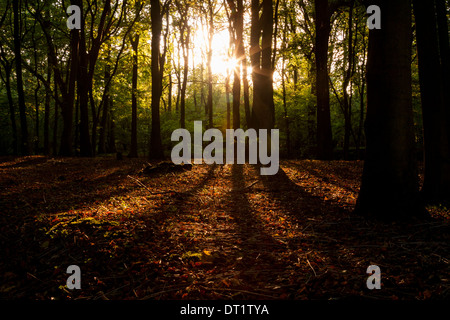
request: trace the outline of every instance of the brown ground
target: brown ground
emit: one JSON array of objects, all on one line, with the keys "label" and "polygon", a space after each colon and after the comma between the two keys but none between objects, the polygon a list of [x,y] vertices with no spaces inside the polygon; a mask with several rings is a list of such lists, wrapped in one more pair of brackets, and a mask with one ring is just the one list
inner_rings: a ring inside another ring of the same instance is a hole
[{"label": "brown ground", "polygon": [[[137,174],[146,163],[143,159],[118,161],[105,158],[89,159],[28,157],[0,159],[0,298],[56,299],[348,299],[399,299],[414,300],[450,298],[449,237],[449,211],[444,208],[431,208],[435,219],[427,222],[414,220],[397,223],[385,223],[366,220],[351,213],[356,200],[363,162],[283,161],[279,175],[262,178],[255,167],[249,165],[195,166],[191,171],[143,176]],[[377,264],[382,270],[382,289],[370,291],[366,288],[367,266]],[[68,265],[77,265],[82,269],[81,290],[70,291],[65,287]]]}]

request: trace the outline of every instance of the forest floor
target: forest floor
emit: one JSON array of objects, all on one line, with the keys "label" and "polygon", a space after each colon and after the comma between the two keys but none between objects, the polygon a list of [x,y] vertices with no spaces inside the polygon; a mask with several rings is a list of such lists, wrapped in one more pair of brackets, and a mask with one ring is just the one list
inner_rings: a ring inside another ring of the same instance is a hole
[{"label": "forest floor", "polygon": [[[146,164],[146,159],[126,159],[119,161],[105,157],[93,159],[63,158],[36,157],[0,158],[0,298],[55,299],[240,299],[324,299],[445,300],[450,298],[450,235],[449,210],[441,207],[430,208],[434,218],[430,221],[413,220],[387,223],[364,219],[352,213],[359,188],[363,162],[290,160],[282,161],[279,173],[275,176],[260,176],[257,168],[250,165],[194,165],[190,171],[152,174],[148,176],[138,174]],[[382,290],[368,290],[366,270],[372,264],[381,268]],[[81,267],[81,290],[67,290],[67,268],[70,264]]]}]

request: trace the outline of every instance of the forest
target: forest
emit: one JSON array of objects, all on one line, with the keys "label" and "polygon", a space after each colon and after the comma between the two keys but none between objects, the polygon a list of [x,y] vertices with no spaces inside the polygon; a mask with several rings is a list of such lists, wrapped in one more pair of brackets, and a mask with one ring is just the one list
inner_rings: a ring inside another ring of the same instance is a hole
[{"label": "forest", "polygon": [[[74,0],[68,1],[4,0],[0,1],[0,297],[4,299],[67,300],[180,300],[253,300],[341,300],[446,300],[450,299],[449,236],[450,200],[450,0],[201,0]],[[202,163],[174,164],[170,157],[175,144],[172,133],[181,128],[194,134],[199,121],[204,129],[279,130],[279,171],[271,177],[259,174],[266,163]],[[381,290],[369,289],[367,267],[375,265],[381,268]],[[70,286],[68,266],[76,265],[81,271],[81,288]]]}]

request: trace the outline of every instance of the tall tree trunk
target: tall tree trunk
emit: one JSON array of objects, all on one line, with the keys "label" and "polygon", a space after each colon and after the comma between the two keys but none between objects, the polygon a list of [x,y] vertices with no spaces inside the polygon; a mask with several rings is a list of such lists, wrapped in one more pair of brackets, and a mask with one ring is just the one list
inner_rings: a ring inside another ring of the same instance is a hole
[{"label": "tall tree trunk", "polygon": [[[348,25],[347,42],[347,49],[345,50],[347,53],[347,67],[344,71],[344,79],[342,87],[343,97],[344,123],[344,140],[343,151],[344,159],[348,160],[349,158],[350,138],[352,130],[352,108],[350,96],[348,92],[348,88],[351,80],[353,76],[354,65],[353,30],[353,16],[354,0],[350,2],[349,13]],[[344,58],[345,60],[345,53]]]},{"label": "tall tree trunk", "polygon": [[173,96],[172,98],[173,92],[173,83],[172,72],[169,72],[168,77],[169,77],[168,94],[168,112],[170,113],[172,112]]},{"label": "tall tree trunk", "polygon": [[436,13],[434,5],[434,1],[425,1],[413,0],[417,39],[419,70],[419,75],[421,92],[424,138],[424,158],[425,166],[424,181],[422,192],[426,200],[431,201],[443,200],[450,197],[450,159],[449,146],[446,131],[446,112],[444,103],[443,78],[436,75],[441,74],[441,68],[439,52],[438,32],[437,28]]},{"label": "tall tree trunk", "polygon": [[186,128],[185,122],[186,94],[188,78],[189,66],[189,50],[190,30],[191,30],[186,21],[185,30],[181,31],[187,33],[182,36],[183,57],[184,61],[183,79],[181,91],[180,112],[180,124],[181,128]]},{"label": "tall tree trunk", "polygon": [[131,139],[130,152],[128,156],[131,158],[138,158],[137,133],[137,94],[138,72],[138,50],[140,37],[137,33],[131,41],[133,52],[133,57],[132,80],[132,110],[131,133]]},{"label": "tall tree trunk", "polygon": [[[264,0],[260,6],[259,0],[252,0],[251,5],[251,18],[250,55],[253,69],[252,73],[253,87],[252,126],[257,129],[270,129],[274,127],[274,113],[273,90],[272,48],[273,30],[273,4],[272,0]],[[259,14],[262,7],[262,15]]]},{"label": "tall tree trunk", "polygon": [[317,108],[317,157],[320,159],[327,160],[332,158],[332,134],[331,127],[330,104],[329,92],[328,73],[328,46],[331,29],[330,20],[331,15],[329,9],[328,0],[315,0],[315,21],[316,29],[315,50],[316,72]]},{"label": "tall tree trunk", "polygon": [[360,191],[355,211],[360,214],[386,219],[404,218],[414,215],[425,215],[425,210],[419,196],[417,165],[415,158],[415,141],[413,123],[411,75],[411,8],[409,0],[376,0],[373,4],[378,5],[383,13],[381,29],[370,30],[367,69],[367,112],[366,125],[367,149]]},{"label": "tall tree trunk", "polygon": [[177,113],[178,113],[180,109],[181,91],[181,59],[180,48],[180,44],[178,44],[177,67],[176,65],[175,69],[174,67],[177,80],[177,91],[176,104],[175,109]]},{"label": "tall tree trunk", "polygon": [[208,35],[207,69],[207,73],[208,91],[207,100],[208,128],[213,128],[213,87],[212,60],[212,56],[213,52],[212,43],[214,35],[214,15],[213,4],[211,0],[208,0],[208,15],[209,23],[208,21],[209,26]]},{"label": "tall tree trunk", "polygon": [[[436,0],[436,7],[438,27],[439,42],[439,46],[441,65],[442,79],[444,95],[443,96],[443,100],[445,108],[445,116],[447,124],[445,125],[445,129],[448,141],[450,145],[450,48],[449,31],[447,14],[449,9],[446,5],[445,0]],[[448,166],[448,157],[446,165]]]},{"label": "tall tree trunk", "polygon": [[[286,131],[286,145],[287,155],[290,156],[290,132],[288,112],[287,104],[286,89],[286,56],[283,51],[282,60],[282,67],[281,71],[282,83],[282,96],[283,104],[284,116]],[[286,13],[284,24],[283,33],[283,47],[285,51],[287,48],[287,35],[288,17]]]},{"label": "tall tree trunk", "polygon": [[245,59],[245,52],[243,36],[244,28],[244,9],[243,0],[237,0],[236,12],[234,21],[235,41],[235,57],[237,64],[234,70],[233,93],[233,128],[237,129],[240,128],[240,115],[241,93],[241,74],[242,60]]},{"label": "tall tree trunk", "polygon": [[[78,53],[79,65],[77,79],[77,85],[79,101],[80,115],[79,134],[80,132],[80,155],[84,157],[89,157],[93,156],[93,151],[89,129],[89,93],[92,86],[92,82],[89,78],[89,53],[87,52],[85,32],[85,22],[83,14],[82,16],[81,29],[79,32],[79,43],[78,41],[79,49]],[[83,3],[81,0],[77,0],[72,2],[79,6],[83,13]]]},{"label": "tall tree trunk", "polygon": [[162,19],[160,1],[158,0],[151,0],[151,22],[152,30],[151,53],[152,88],[152,100],[151,104],[152,122],[150,140],[150,159],[163,159],[164,156],[162,144],[160,124],[160,101],[162,90],[162,66],[160,66],[160,41],[162,29]]},{"label": "tall tree trunk", "polygon": [[116,145],[115,130],[115,126],[113,108],[113,102],[111,99],[110,106],[110,110],[108,118],[108,135],[107,152],[110,153],[115,153],[117,152]]},{"label": "tall tree trunk", "polygon": [[247,60],[245,56],[243,56],[242,59],[242,76],[243,80],[244,100],[244,106],[246,123],[246,127],[248,128],[252,127],[251,120],[251,119],[250,98],[249,93],[248,70],[247,72]]},{"label": "tall tree trunk", "polygon": [[107,125],[107,121],[109,113],[110,101],[110,84],[111,72],[109,64],[109,53],[108,55],[108,59],[104,72],[104,83],[105,87],[104,96],[102,104],[102,114],[100,122],[99,138],[98,147],[98,154],[102,154],[106,153],[106,145]]},{"label": "tall tree trunk", "polygon": [[200,101],[202,105],[203,103],[205,115],[206,117],[208,114],[208,106],[205,98],[204,79],[204,65],[202,60],[200,67],[200,77],[201,75],[200,82],[201,85],[200,90]]},{"label": "tall tree trunk", "polygon": [[44,109],[44,154],[46,155],[50,155],[50,142],[49,135],[50,113],[51,91],[50,87],[52,74],[51,66],[48,58],[47,75],[47,79],[48,86],[46,86],[45,100]]},{"label": "tall tree trunk", "polygon": [[231,94],[230,85],[230,75],[231,75],[230,71],[227,71],[227,75],[225,81],[226,100],[227,112],[227,124],[226,128],[229,129],[231,129],[231,103],[230,92]]},{"label": "tall tree trunk", "polygon": [[359,120],[358,133],[357,145],[358,157],[361,158],[362,156],[360,148],[361,148],[363,139],[364,115],[365,117],[365,99],[366,79],[363,70],[365,70],[366,66],[365,62],[366,60],[367,48],[365,38],[366,30],[366,26],[364,26],[361,40],[363,44],[363,56],[362,63],[360,67],[361,72],[359,92],[360,104]]},{"label": "tall tree trunk", "polygon": [[14,49],[16,69],[17,90],[19,111],[20,116],[21,134],[20,149],[22,155],[30,155],[30,150],[28,128],[26,113],[25,96],[23,82],[22,62],[21,45],[21,35],[20,26],[21,20],[19,6],[21,1],[17,0],[18,1],[13,1],[13,10],[14,18],[13,16],[14,24],[13,30],[14,36]]},{"label": "tall tree trunk", "polygon": [[40,119],[39,114],[40,116],[40,110],[39,93],[41,86],[41,84],[39,80],[37,80],[37,86],[34,91],[35,114],[35,131],[34,144],[35,154],[39,154],[39,142],[40,142],[39,137],[40,129],[39,131],[40,123]]},{"label": "tall tree trunk", "polygon": [[54,72],[54,112],[53,133],[53,142],[52,146],[53,150],[53,154],[55,157],[58,153],[58,103],[59,105],[58,90],[57,81],[55,73],[56,73],[56,69]]},{"label": "tall tree trunk", "polygon": [[18,155],[18,137],[16,120],[15,113],[15,106],[12,94],[11,82],[11,78],[12,64],[13,63],[9,64],[6,61],[3,65],[5,69],[5,83],[9,108],[10,117],[12,132],[12,143],[13,155]]}]

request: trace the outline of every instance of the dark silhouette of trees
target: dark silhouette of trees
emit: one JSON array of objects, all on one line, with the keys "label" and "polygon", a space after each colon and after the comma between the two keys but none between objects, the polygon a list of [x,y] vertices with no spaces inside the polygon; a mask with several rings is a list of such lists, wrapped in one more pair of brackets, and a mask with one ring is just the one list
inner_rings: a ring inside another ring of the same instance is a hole
[{"label": "dark silhouette of trees", "polygon": [[418,172],[415,153],[412,106],[411,70],[411,13],[409,0],[390,1],[386,0],[380,0],[373,3],[380,7],[383,13],[383,17],[380,30],[376,29],[370,31],[367,68],[367,117],[365,125],[367,141],[367,148],[361,187],[356,209],[360,214],[390,219],[424,214],[424,207],[419,196]]}]

